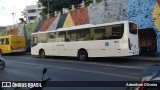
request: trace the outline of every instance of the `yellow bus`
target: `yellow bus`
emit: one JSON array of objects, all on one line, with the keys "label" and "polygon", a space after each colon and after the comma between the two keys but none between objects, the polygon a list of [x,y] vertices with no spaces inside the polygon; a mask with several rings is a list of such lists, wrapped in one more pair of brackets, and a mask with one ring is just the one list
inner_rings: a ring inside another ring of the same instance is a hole
[{"label": "yellow bus", "polygon": [[4,36],[0,37],[0,54],[12,53],[17,52],[25,52],[26,50],[25,37],[23,36],[16,36],[10,35],[8,36]]}]

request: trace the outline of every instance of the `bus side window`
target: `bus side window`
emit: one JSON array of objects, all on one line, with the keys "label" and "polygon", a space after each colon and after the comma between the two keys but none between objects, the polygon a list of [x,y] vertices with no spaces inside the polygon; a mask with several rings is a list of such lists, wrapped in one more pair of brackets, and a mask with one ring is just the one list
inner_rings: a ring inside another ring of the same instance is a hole
[{"label": "bus side window", "polygon": [[71,30],[69,31],[68,32],[68,39],[71,41],[77,41],[77,31],[75,30]]},{"label": "bus side window", "polygon": [[65,42],[70,42],[70,35],[67,33],[70,31],[66,31],[66,35]]},{"label": "bus side window", "polygon": [[65,42],[66,32],[64,31],[59,31],[61,32],[57,32],[56,42]]},{"label": "bus side window", "polygon": [[47,42],[49,43],[56,42],[56,33],[55,32],[52,32],[47,34],[48,35]]},{"label": "bus side window", "polygon": [[4,43],[4,38],[0,39],[0,44],[3,45]]},{"label": "bus side window", "polygon": [[41,43],[46,43],[47,41],[47,33],[41,33],[43,34],[38,34],[38,42]]},{"label": "bus side window", "polygon": [[77,37],[78,41],[82,41],[91,40],[92,38],[90,36],[90,28],[83,28],[85,29],[81,29],[77,31]]},{"label": "bus side window", "polygon": [[113,39],[121,39],[123,35],[124,31],[124,25],[122,24],[118,25],[116,25],[112,26],[112,35]]},{"label": "bus side window", "polygon": [[102,40],[103,38],[103,36],[105,32],[105,27],[98,27],[94,28],[94,40]]},{"label": "bus side window", "polygon": [[33,37],[33,44],[36,45],[37,43],[37,37]]},{"label": "bus side window", "polygon": [[7,37],[5,40],[5,44],[9,44],[9,39]]},{"label": "bus side window", "polygon": [[31,45],[32,47],[36,45],[37,45],[38,41],[37,35],[33,35],[31,39]]},{"label": "bus side window", "polygon": [[2,39],[0,39],[0,45],[2,45]]}]

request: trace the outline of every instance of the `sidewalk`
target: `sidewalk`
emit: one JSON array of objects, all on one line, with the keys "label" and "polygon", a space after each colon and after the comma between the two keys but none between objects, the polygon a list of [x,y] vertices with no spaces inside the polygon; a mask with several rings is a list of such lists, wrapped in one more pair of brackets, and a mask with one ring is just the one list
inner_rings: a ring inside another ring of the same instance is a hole
[{"label": "sidewalk", "polygon": [[160,56],[158,57],[145,56],[132,56],[130,57],[123,57],[125,58],[133,60],[137,60],[146,61],[151,61],[154,62],[152,61],[160,62]]}]

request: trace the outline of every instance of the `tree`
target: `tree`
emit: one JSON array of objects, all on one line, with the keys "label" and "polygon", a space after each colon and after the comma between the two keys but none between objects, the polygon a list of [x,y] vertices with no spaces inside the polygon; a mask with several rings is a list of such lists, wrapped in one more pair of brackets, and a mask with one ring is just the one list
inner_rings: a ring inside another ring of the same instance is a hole
[{"label": "tree", "polygon": [[27,22],[23,19],[25,18],[19,18],[21,24],[23,24]]},{"label": "tree", "polygon": [[[85,0],[85,6],[89,6],[92,2],[93,4],[93,0]],[[103,0],[96,0],[96,2],[101,2]]]},{"label": "tree", "polygon": [[26,14],[27,16],[25,8],[21,13],[22,15],[21,16],[26,19]]},{"label": "tree", "polygon": [[24,18],[19,18],[21,24],[26,23],[26,20],[24,19],[28,18],[26,16],[26,10],[25,9],[21,12],[21,16]]},{"label": "tree", "polygon": [[[41,2],[44,7],[42,11],[42,17],[45,18],[47,17],[48,11],[48,1],[49,1],[49,11],[51,16],[55,14],[53,13],[56,11],[61,11],[62,13],[62,8],[70,8],[71,10],[71,5],[75,5],[76,9],[80,3],[81,4],[83,0],[43,0],[39,0],[39,2]],[[87,6],[90,5],[91,2],[92,4],[93,0],[84,0],[85,1],[85,5]],[[99,2],[102,0],[97,0],[95,1]]]},{"label": "tree", "polygon": [[[71,5],[75,5],[79,4],[84,0],[49,0],[49,9],[50,15],[54,15],[54,12],[57,11],[62,11],[62,8],[71,8]],[[44,7],[44,9],[42,11],[42,17],[45,18],[46,18],[46,17],[48,13],[48,1],[46,0],[39,0],[39,2],[41,2]]]}]

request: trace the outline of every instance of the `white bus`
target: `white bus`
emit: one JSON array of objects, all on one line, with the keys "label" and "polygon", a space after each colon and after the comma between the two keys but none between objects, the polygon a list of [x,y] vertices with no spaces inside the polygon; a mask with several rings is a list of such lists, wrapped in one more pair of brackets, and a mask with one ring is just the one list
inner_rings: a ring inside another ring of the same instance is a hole
[{"label": "white bus", "polygon": [[127,56],[138,55],[139,53],[138,35],[137,26],[135,23],[128,21],[120,21],[118,22],[108,23],[102,24],[92,25],[94,24],[89,24],[71,27],[67,28],[63,28],[56,30],[49,31],[43,32],[32,33],[31,38],[31,54],[34,55],[39,55],[43,58],[46,56],[65,56],[78,57],[79,60],[88,60],[88,58],[93,57],[114,57]]}]

